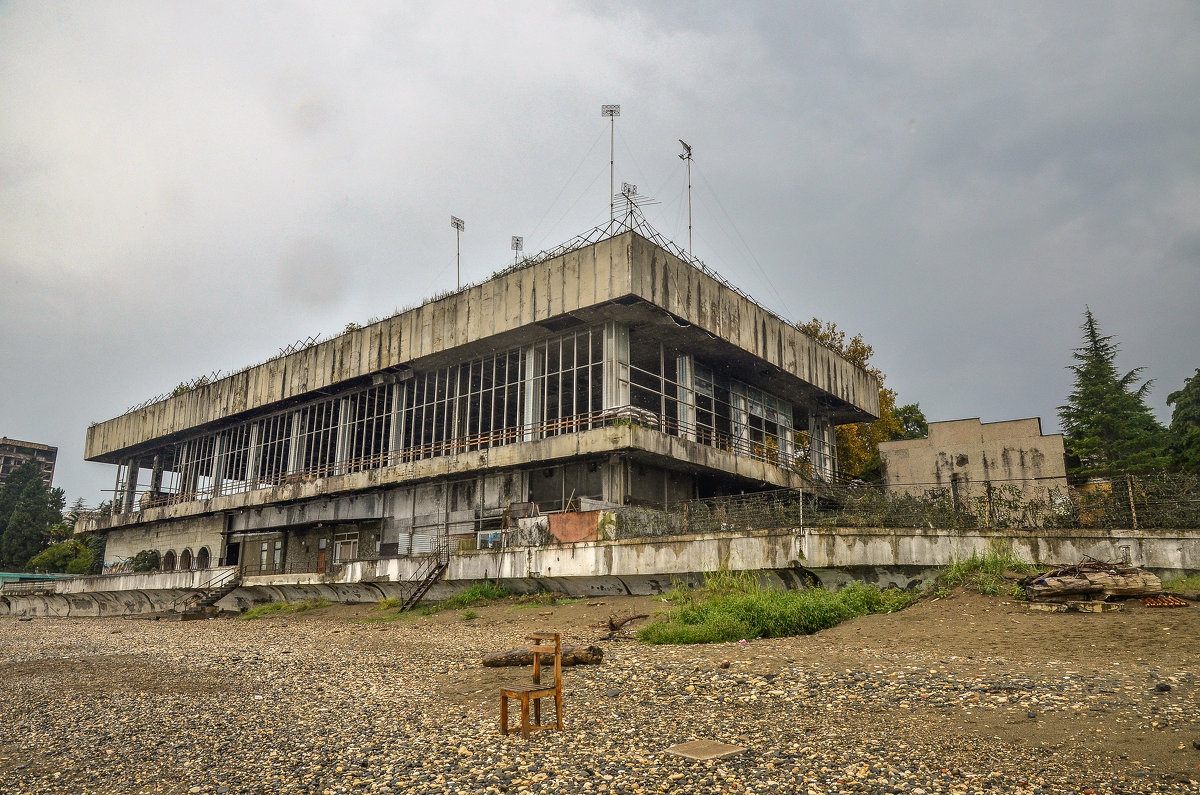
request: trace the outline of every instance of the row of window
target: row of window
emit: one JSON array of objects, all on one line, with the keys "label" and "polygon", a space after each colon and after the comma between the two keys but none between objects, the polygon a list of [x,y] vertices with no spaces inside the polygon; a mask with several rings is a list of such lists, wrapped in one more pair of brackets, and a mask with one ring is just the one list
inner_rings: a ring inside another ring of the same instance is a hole
[{"label": "row of window", "polygon": [[[612,322],[561,334],[534,344],[422,372],[339,396],[326,398],[184,441],[163,452],[151,470],[150,488],[141,496],[140,507],[252,490],[300,480],[377,468],[590,429],[632,416],[635,421],[690,440],[783,464],[791,463],[793,446],[792,405],[777,396],[715,373],[713,369],[625,326]],[[139,476],[137,464],[124,471],[125,494],[132,493],[128,479]]]}]

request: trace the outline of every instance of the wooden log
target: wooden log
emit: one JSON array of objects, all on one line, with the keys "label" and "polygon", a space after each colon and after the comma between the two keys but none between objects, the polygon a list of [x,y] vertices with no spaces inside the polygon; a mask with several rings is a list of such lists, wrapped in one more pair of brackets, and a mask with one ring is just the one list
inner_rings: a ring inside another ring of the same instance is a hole
[{"label": "wooden log", "polygon": [[[533,652],[528,648],[519,648],[507,651],[495,652],[485,655],[482,661],[484,667],[501,667],[533,665]],[[596,646],[563,646],[562,651],[562,666],[568,666],[594,664],[599,664],[603,657],[603,649]],[[542,665],[552,664],[553,658],[553,653],[542,653]]]}]

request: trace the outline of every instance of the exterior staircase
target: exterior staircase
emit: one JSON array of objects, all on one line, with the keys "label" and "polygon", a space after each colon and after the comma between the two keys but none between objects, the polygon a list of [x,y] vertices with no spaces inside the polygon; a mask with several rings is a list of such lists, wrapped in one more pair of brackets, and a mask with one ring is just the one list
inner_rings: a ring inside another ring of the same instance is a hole
[{"label": "exterior staircase", "polygon": [[241,585],[240,572],[236,569],[228,569],[217,573],[200,587],[200,592],[191,594],[175,601],[172,606],[173,617],[178,615],[178,620],[187,620],[203,617],[210,608]]},{"label": "exterior staircase", "polygon": [[435,536],[431,552],[425,557],[413,578],[405,583],[404,600],[400,608],[400,612],[410,610],[416,607],[434,584],[439,581],[448,567],[449,559],[449,538],[447,534],[442,533]]}]

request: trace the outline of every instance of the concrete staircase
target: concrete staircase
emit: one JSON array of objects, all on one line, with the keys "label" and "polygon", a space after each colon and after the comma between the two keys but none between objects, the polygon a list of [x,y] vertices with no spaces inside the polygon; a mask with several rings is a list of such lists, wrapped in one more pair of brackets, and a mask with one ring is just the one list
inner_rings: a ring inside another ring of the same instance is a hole
[{"label": "concrete staircase", "polygon": [[194,593],[178,600],[172,605],[171,618],[175,620],[194,620],[207,617],[214,605],[241,585],[241,578],[237,569],[221,571],[200,587],[200,593]]}]

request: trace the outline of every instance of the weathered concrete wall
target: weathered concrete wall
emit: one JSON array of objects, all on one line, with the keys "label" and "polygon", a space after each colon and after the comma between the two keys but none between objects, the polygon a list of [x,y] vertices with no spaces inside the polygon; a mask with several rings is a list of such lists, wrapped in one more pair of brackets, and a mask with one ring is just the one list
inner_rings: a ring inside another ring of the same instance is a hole
[{"label": "weathered concrete wall", "polygon": [[928,438],[880,443],[879,448],[884,467],[884,481],[887,488],[919,495],[933,488],[950,488],[954,479],[959,479],[960,498],[977,497],[984,493],[984,483],[991,483],[995,487],[1010,485],[1018,487],[1029,497],[1044,497],[1049,489],[1056,488],[1065,495],[1067,487],[1063,438],[1061,434],[1042,435],[1040,419],[1034,418],[981,424],[978,418],[930,423]]},{"label": "weathered concrete wall", "polygon": [[[837,587],[855,579],[910,588],[950,561],[988,552],[994,542],[1006,544],[1018,558],[1050,566],[1077,562],[1084,556],[1121,561],[1127,553],[1131,563],[1168,577],[1200,573],[1200,530],[1167,531],[1071,530],[1024,532],[979,530],[964,533],[915,529],[810,528],[803,531],[766,531],[654,539],[585,542],[556,546],[474,551],[453,555],[444,580],[431,591],[430,599],[440,599],[477,581],[498,580],[516,593],[547,589],[587,595],[658,593],[680,580],[693,581],[722,566],[739,571],[756,571],[767,581],[782,587],[799,587],[813,574],[825,585]],[[111,615],[168,610],[183,597],[193,594],[218,571],[72,578],[53,583],[54,595],[11,595],[0,591],[0,613],[43,615]],[[414,557],[353,562],[334,572],[249,577],[218,606],[236,610],[267,601],[318,598],[349,602],[371,602],[401,594],[404,582],[415,577],[422,560]]]},{"label": "weathered concrete wall", "polygon": [[224,519],[220,516],[209,515],[181,519],[177,521],[129,525],[118,533],[113,533],[108,536],[105,549],[105,563],[109,564],[130,559],[142,550],[156,550],[163,554],[170,550],[174,551],[177,558],[184,549],[189,549],[194,557],[202,547],[207,547],[211,560],[215,562],[222,553],[222,534]]},{"label": "weathered concrete wall", "polygon": [[114,464],[139,446],[399,365],[405,365],[499,335],[510,334],[538,322],[634,294],[750,352],[768,362],[873,415],[878,413],[878,386],[871,376],[716,280],[633,233],[627,233],[547,261],[510,272],[392,317],[94,426],[88,429],[85,458]]}]

